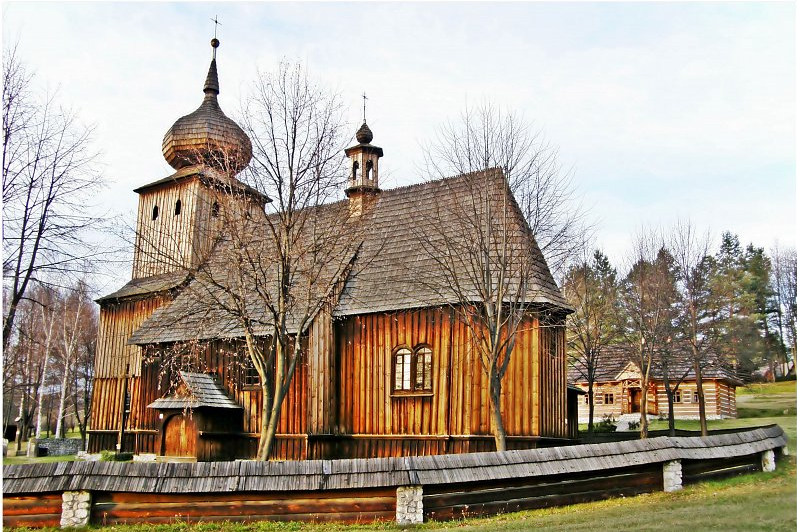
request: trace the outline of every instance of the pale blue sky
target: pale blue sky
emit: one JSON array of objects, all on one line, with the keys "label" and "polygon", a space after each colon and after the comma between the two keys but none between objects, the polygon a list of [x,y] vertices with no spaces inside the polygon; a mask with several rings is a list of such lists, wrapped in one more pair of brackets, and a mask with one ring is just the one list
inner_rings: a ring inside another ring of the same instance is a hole
[{"label": "pale blue sky", "polygon": [[211,17],[219,15],[221,106],[234,116],[241,95],[258,70],[273,70],[281,58],[304,60],[315,76],[341,93],[348,105],[352,136],[359,123],[362,90],[369,94],[368,122],[385,154],[381,167],[384,188],[422,181],[420,167],[424,143],[433,138],[437,125],[484,98],[523,112],[559,150],[562,165],[571,171],[581,200],[598,222],[597,243],[619,264],[635,229],[669,225],[681,216],[718,235],[723,229],[738,233],[744,243],[795,245],[795,201],[795,8],[793,3],[242,3],[33,3],[3,2],[3,45],[19,39],[20,55],[51,88],[60,85],[60,98],[78,109],[86,121],[96,124],[96,142],[111,181],[102,201],[133,223],[137,198],[132,188],[170,174],[161,154],[161,138],[173,121],[197,108],[210,57]]}]

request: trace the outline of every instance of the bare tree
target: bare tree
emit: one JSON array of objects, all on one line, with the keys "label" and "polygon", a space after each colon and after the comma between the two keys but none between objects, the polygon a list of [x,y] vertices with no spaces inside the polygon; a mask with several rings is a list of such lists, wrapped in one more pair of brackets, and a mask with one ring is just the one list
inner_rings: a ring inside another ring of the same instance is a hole
[{"label": "bare tree", "polygon": [[[338,98],[311,81],[301,66],[283,63],[276,74],[261,74],[255,82],[251,96],[245,103],[241,124],[252,140],[254,158],[240,178],[247,186],[233,179],[235,163],[225,172],[224,155],[212,164],[221,174],[213,207],[220,229],[218,240],[209,258],[193,272],[194,280],[174,303],[174,321],[205,335],[193,342],[183,342],[175,348],[185,350],[208,339],[223,337],[232,339],[230,348],[245,358],[239,363],[250,365],[256,371],[263,398],[257,459],[267,461],[273,448],[281,410],[297,367],[306,356],[306,334],[317,315],[329,307],[352,262],[357,248],[358,221],[351,217],[346,202],[332,202],[345,178],[340,152],[344,144]],[[272,201],[263,205],[257,198],[265,195]]]},{"label": "bare tree", "polygon": [[599,251],[595,251],[590,261],[585,257],[581,263],[570,267],[565,276],[563,284],[563,291],[568,303],[576,310],[567,318],[568,334],[568,345],[571,355],[570,364],[588,384],[587,396],[589,407],[588,433],[593,433],[594,403],[594,383],[602,362],[603,349],[614,341],[617,334],[617,328],[615,323],[618,285],[616,272],[605,255]]},{"label": "bare tree", "polygon": [[691,365],[695,375],[701,433],[704,437],[708,434],[702,373],[707,361],[706,356],[716,338],[716,326],[717,312],[712,303],[711,282],[713,271],[713,262],[710,250],[711,240],[709,234],[698,235],[692,223],[680,221],[671,231],[669,247],[677,267],[678,297],[678,315],[677,322],[680,335],[687,343],[691,353]]},{"label": "bare tree", "polygon": [[647,396],[654,362],[673,334],[674,305],[675,297],[673,262],[672,256],[663,246],[658,236],[642,230],[635,240],[630,269],[621,284],[618,310],[620,326],[619,333],[629,352],[630,358],[640,370],[640,436],[645,439],[648,433],[647,404]]},{"label": "bare tree", "polygon": [[785,362],[784,375],[794,370],[794,362],[797,358],[797,251],[793,248],[787,248],[783,249],[776,245],[772,251],[772,279],[774,299],[776,326],[783,349],[787,353]]},{"label": "bare tree", "polygon": [[[436,205],[435,221],[422,237],[425,254],[435,262],[436,273],[423,272],[422,282],[452,303],[452,308],[468,328],[473,339],[473,346],[489,383],[491,425],[497,450],[506,450],[506,437],[501,410],[502,381],[510,362],[518,332],[531,326],[535,318],[550,336],[552,347],[564,364],[564,323],[565,305],[545,263],[543,253],[556,269],[580,246],[583,235],[580,210],[572,206],[572,193],[567,176],[562,174],[554,150],[542,143],[540,135],[514,113],[503,112],[488,103],[475,109],[466,109],[459,122],[444,125],[425,155],[428,177],[434,179],[460,174],[461,178],[449,187],[445,200]],[[542,300],[553,305],[541,305]]]},{"label": "bare tree", "polygon": [[32,78],[16,56],[16,48],[4,50],[3,63],[3,254],[4,299],[3,348],[9,347],[18,307],[32,284],[49,281],[58,283],[61,278],[89,268],[86,259],[96,253],[96,248],[87,246],[86,231],[98,220],[88,214],[89,194],[98,187],[99,179],[94,167],[95,155],[91,147],[91,129],[82,125],[74,112],[58,106],[53,96],[36,97],[31,88]]}]

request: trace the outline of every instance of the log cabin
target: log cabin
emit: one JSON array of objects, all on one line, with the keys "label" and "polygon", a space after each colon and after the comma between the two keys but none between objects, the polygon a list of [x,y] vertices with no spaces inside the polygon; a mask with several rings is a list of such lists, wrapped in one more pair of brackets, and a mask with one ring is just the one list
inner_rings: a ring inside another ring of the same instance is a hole
[{"label": "log cabin", "polygon": [[[487,378],[473,347],[474,339],[457,311],[457,300],[444,290],[433,290],[425,280],[435,277],[436,260],[423,252],[440,230],[440,208],[471,193],[474,182],[491,197],[508,197],[518,256],[529,263],[530,289],[523,302],[527,309],[502,386],[501,405],[509,448],[520,449],[559,444],[575,436],[575,415],[566,411],[578,391],[567,386],[563,320],[570,311],[499,168],[388,190],[379,189],[379,162],[384,150],[372,144],[373,134],[365,120],[356,134],[356,144],[345,150],[349,172],[344,200],[319,207],[311,222],[321,229],[342,218],[359,220],[357,236],[335,251],[340,266],[319,272],[322,302],[306,328],[295,326],[293,342],[299,342],[301,355],[280,415],[272,459],[306,459],[424,455],[495,450]],[[252,158],[252,143],[240,127],[220,110],[215,38],[213,56],[204,88],[204,99],[198,110],[177,120],[163,138],[163,154],[175,173],[135,189],[139,197],[132,279],[118,290],[98,300],[101,310],[89,446],[91,453],[105,449],[205,461],[255,457],[264,404],[258,376],[247,359],[241,326],[225,312],[228,306],[203,271],[221,276],[228,271],[224,250],[232,246],[224,216],[231,197],[246,219],[260,220],[271,198],[235,177]],[[266,258],[268,244],[254,235],[243,247]],[[175,345],[190,346],[174,365]],[[467,238],[448,228],[450,238]],[[267,313],[255,303],[253,312]],[[269,342],[266,328],[260,340]]]},{"label": "log cabin", "polygon": [[[596,371],[593,389],[594,402],[593,421],[597,422],[608,416],[617,419],[623,416],[639,416],[641,400],[641,374],[638,366],[621,346],[608,346],[602,351]],[[742,384],[732,369],[721,363],[716,356],[708,355],[702,369],[702,379],[707,419],[736,418],[736,387]],[[688,352],[682,351],[673,354],[668,369],[670,388],[675,389],[673,400],[673,414],[676,419],[698,419],[698,396],[695,374]],[[661,364],[654,362],[649,379],[647,409],[650,416],[668,417],[668,401]],[[587,424],[589,415],[588,381],[585,376],[586,370],[581,361],[572,361],[568,371],[570,383],[584,392],[578,402],[578,421]]]}]

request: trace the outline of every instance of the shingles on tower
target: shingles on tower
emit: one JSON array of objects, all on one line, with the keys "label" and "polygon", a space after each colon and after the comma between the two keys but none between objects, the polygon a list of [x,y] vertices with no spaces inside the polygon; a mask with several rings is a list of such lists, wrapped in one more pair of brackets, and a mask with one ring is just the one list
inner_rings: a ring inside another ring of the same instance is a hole
[{"label": "shingles on tower", "polygon": [[247,166],[252,156],[252,144],[245,132],[221,110],[218,101],[220,89],[215,55],[220,42],[215,38],[211,41],[213,56],[203,89],[204,99],[195,111],[178,119],[165,134],[162,149],[165,160],[175,169],[177,173],[134,190],[140,194],[133,272],[134,279],[197,267],[207,255],[221,225],[218,219],[222,202],[218,196],[234,191],[241,197],[249,198],[250,208],[264,203],[267,198],[237,180],[235,176]]}]

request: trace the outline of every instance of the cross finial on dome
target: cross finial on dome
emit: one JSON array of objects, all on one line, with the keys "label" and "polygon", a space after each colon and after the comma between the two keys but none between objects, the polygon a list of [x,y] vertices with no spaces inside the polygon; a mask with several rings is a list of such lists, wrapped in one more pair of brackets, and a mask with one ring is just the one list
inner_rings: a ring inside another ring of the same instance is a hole
[{"label": "cross finial on dome", "polygon": [[364,91],[362,95],[363,101],[363,123],[367,122],[366,121],[366,103],[367,97],[365,92]]},{"label": "cross finial on dome", "polygon": [[211,19],[214,23],[214,37],[211,41],[211,45],[213,49],[213,59],[216,60],[216,50],[221,42],[217,38],[217,32],[218,26],[222,24],[218,20],[217,16]]}]

